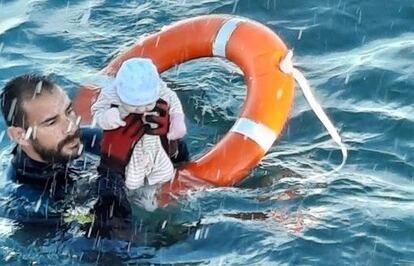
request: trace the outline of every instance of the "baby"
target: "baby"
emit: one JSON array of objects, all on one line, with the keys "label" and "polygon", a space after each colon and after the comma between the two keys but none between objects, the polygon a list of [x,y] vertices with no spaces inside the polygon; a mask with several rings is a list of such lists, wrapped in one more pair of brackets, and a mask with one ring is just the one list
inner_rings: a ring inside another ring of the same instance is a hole
[{"label": "baby", "polygon": [[[156,104],[157,100],[161,99],[167,102],[169,106],[170,122],[169,130],[167,136],[168,140],[175,140],[183,137],[186,133],[186,129],[183,111],[181,103],[175,92],[168,88],[159,75],[156,67],[150,59],[142,58],[132,58],[124,62],[120,68],[112,85],[102,89],[96,101],[92,107],[92,112],[94,119],[101,128],[105,130],[111,130],[127,125],[123,119],[131,113],[142,114],[145,121],[145,114],[150,114]],[[137,143],[134,148],[129,162],[125,170],[126,186],[130,189],[136,189],[146,185],[153,185],[166,182],[172,179],[174,174],[174,169],[171,160],[163,148],[159,136],[145,134]]]}]

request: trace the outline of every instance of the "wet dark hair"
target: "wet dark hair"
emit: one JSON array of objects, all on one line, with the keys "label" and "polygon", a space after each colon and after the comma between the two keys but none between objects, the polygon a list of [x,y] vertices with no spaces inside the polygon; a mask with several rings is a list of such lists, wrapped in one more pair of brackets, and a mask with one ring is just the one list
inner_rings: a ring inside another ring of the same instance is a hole
[{"label": "wet dark hair", "polygon": [[35,75],[23,75],[14,78],[7,83],[3,89],[1,93],[0,98],[1,103],[0,105],[3,116],[8,126],[13,126],[25,128],[26,120],[26,114],[22,107],[24,101],[28,101],[32,99],[37,95],[41,95],[45,91],[52,92],[55,87],[54,83],[45,76]]}]

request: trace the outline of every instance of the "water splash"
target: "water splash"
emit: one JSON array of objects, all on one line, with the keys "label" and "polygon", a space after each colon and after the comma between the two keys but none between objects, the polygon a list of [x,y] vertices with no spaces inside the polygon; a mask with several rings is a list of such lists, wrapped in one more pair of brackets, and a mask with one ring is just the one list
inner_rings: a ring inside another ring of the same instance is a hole
[{"label": "water splash", "polygon": [[234,6],[233,4],[232,14],[234,14],[236,12],[239,0],[234,0]]},{"label": "water splash", "polygon": [[89,6],[88,7],[84,12],[80,20],[80,25],[84,25],[88,24],[91,14],[92,8],[92,4],[93,3],[89,2]]}]

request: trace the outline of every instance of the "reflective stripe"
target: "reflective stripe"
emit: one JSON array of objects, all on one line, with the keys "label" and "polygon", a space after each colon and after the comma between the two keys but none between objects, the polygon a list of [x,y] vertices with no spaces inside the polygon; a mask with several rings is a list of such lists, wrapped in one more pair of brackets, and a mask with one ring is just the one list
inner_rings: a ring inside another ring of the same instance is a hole
[{"label": "reflective stripe", "polygon": [[245,21],[239,18],[232,18],[224,23],[222,27],[220,29],[217,35],[213,44],[213,55],[216,56],[226,57],[225,52],[227,43],[231,36],[233,32],[237,27],[239,23]]},{"label": "reflective stripe", "polygon": [[249,138],[254,141],[261,146],[266,153],[270,148],[276,139],[277,135],[273,130],[263,124],[257,123],[247,118],[239,118],[234,125],[230,131],[239,133]]}]

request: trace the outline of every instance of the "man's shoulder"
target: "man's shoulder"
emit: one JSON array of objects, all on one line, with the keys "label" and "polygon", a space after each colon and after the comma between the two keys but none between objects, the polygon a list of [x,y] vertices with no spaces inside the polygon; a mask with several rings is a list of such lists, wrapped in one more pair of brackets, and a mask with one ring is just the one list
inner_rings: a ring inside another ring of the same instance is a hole
[{"label": "man's shoulder", "polygon": [[10,163],[5,170],[1,181],[2,185],[0,191],[2,197],[0,211],[0,217],[4,217],[22,222],[36,223],[36,221],[42,224],[50,222],[57,223],[59,220],[54,210],[52,201],[46,199],[44,192],[44,188],[33,186],[29,184],[19,183],[17,180],[17,168],[14,163]]}]

